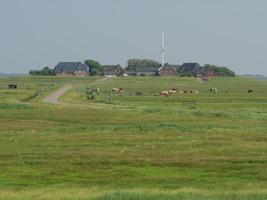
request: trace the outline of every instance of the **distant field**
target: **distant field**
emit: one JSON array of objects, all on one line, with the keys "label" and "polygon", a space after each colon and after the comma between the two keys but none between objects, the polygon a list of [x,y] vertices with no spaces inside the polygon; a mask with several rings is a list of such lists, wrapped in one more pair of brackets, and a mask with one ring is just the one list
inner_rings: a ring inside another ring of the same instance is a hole
[{"label": "distant field", "polygon": [[[127,77],[104,80],[98,78],[22,77],[24,78],[0,78],[0,199],[107,199],[147,199],[226,200],[230,199],[241,200],[262,200],[267,198],[267,81],[244,78],[216,78],[203,83],[194,78]],[[63,105],[52,105],[43,103],[41,99],[66,84],[70,84],[74,87],[61,98]],[[157,96],[161,90],[165,90],[175,88],[182,90],[198,90],[200,94],[179,94],[169,97]],[[100,95],[93,101],[88,101],[85,92],[87,88],[100,88]],[[124,94],[118,95],[110,92],[113,87],[124,87]],[[18,83],[18,90],[7,89],[7,83]],[[218,94],[211,94],[208,89],[212,87],[218,88]],[[248,94],[247,90],[252,87],[256,89],[256,94]],[[137,91],[142,93],[142,96],[136,96]]]}]

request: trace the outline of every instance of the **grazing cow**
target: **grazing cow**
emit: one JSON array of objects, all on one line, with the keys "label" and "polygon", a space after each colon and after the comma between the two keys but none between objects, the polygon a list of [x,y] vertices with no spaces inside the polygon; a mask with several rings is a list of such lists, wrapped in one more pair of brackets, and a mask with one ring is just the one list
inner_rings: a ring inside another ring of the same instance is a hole
[{"label": "grazing cow", "polygon": [[172,89],[168,91],[170,95],[172,95],[176,94],[176,90]]},{"label": "grazing cow", "polygon": [[112,88],[113,93],[114,92],[118,92],[119,90],[119,88]]},{"label": "grazing cow", "polygon": [[195,90],[191,90],[190,93],[195,94],[199,94],[199,91]]},{"label": "grazing cow", "polygon": [[160,94],[160,96],[170,97],[168,96],[170,95],[168,91],[161,91]]},{"label": "grazing cow", "polygon": [[11,89],[17,89],[17,84],[8,84],[8,88]]},{"label": "grazing cow", "polygon": [[112,91],[116,93],[122,93],[123,92],[123,88],[112,88]]},{"label": "grazing cow", "polygon": [[96,90],[97,95],[99,95],[100,91],[99,87],[98,89],[97,87]]},{"label": "grazing cow", "polygon": [[136,96],[142,96],[143,95],[141,91],[136,91]]},{"label": "grazing cow", "polygon": [[210,88],[209,91],[213,93],[217,93],[218,92],[217,88]]},{"label": "grazing cow", "polygon": [[249,95],[251,93],[255,93],[255,92],[254,88],[250,88],[248,91]]}]

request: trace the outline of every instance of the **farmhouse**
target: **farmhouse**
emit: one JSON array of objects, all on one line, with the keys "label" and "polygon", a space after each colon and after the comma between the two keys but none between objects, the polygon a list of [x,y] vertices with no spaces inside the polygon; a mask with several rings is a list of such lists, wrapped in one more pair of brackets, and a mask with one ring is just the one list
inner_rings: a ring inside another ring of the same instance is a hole
[{"label": "farmhouse", "polygon": [[59,62],[55,67],[53,73],[57,76],[80,76],[80,77],[84,76],[88,76],[89,74],[89,69],[88,65],[84,64],[80,62]]},{"label": "farmhouse", "polygon": [[184,64],[180,67],[179,72],[181,74],[185,74],[197,76],[200,73],[201,67],[198,63],[182,63]]},{"label": "farmhouse", "polygon": [[124,73],[124,69],[118,64],[119,65],[103,65],[102,68],[103,70],[102,74],[106,77],[114,77],[122,75]]},{"label": "farmhouse", "polygon": [[157,75],[158,73],[158,68],[152,67],[147,67],[143,68],[137,68],[135,69],[137,77],[138,76],[150,76]]},{"label": "farmhouse", "polygon": [[176,66],[173,65],[165,64],[163,67],[159,68],[159,75],[162,76],[176,76],[177,74],[177,70],[178,66],[174,65]]}]

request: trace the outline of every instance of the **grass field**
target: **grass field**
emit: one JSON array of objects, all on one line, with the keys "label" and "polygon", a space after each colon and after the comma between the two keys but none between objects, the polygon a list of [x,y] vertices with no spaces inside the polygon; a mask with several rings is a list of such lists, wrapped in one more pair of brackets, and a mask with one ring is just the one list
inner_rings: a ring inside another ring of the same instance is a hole
[{"label": "grass field", "polygon": [[[118,200],[138,199],[227,200],[260,200],[267,199],[267,81],[241,77],[235,78],[216,78],[204,83],[192,78],[129,77],[103,80],[95,78],[20,77],[22,78],[0,78],[0,199],[10,200],[17,199],[76,199],[82,200],[89,199]],[[42,98],[66,84],[73,85],[72,89],[61,97],[62,105],[51,105],[42,102]],[[153,96],[159,92],[174,87],[187,90],[194,89],[199,90],[201,94],[179,94],[169,97]],[[89,87],[100,88],[100,95],[93,101],[87,100],[84,90]],[[121,96],[110,93],[112,87],[124,87],[124,92]],[[18,90],[7,89],[7,83],[18,83]],[[207,91],[212,87],[217,87],[219,91],[216,95]],[[256,94],[248,94],[247,90],[252,87],[256,89]],[[135,96],[136,91],[142,92],[142,96]],[[194,109],[191,102],[196,102]]]}]

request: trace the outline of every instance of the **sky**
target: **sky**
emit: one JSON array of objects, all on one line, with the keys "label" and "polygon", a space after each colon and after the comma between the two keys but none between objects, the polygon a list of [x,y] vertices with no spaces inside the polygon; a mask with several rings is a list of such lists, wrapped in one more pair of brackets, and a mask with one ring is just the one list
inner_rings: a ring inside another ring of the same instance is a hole
[{"label": "sky", "polygon": [[128,58],[149,58],[161,62],[161,32],[165,31],[166,62],[173,64],[181,64],[185,62],[197,62],[201,64],[213,64],[226,66],[240,74],[256,74],[267,75],[267,11],[267,0],[0,0],[0,72],[11,73],[26,73],[31,69],[40,69],[46,66],[54,67],[59,61],[83,61],[87,59],[96,59],[102,64],[120,64],[125,66]]}]

